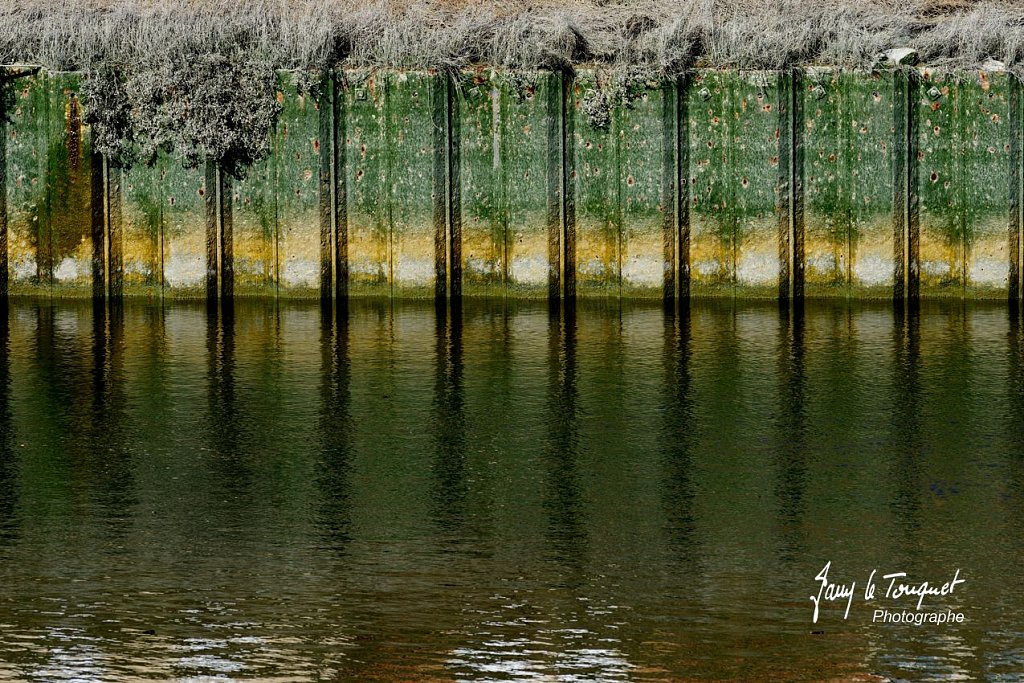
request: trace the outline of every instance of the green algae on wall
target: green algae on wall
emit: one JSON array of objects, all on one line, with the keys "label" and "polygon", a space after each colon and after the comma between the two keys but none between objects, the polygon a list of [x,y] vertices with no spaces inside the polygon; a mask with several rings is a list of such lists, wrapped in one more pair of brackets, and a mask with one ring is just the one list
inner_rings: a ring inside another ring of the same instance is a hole
[{"label": "green algae on wall", "polygon": [[507,97],[498,73],[492,72],[462,73],[456,82],[452,110],[453,123],[452,138],[457,173],[451,180],[457,201],[452,208],[453,220],[458,220],[461,234],[462,290],[464,294],[503,296],[507,276],[506,224],[504,160],[502,152],[503,124],[503,100]]},{"label": "green algae on wall", "polygon": [[[318,230],[316,226],[318,142],[317,133],[317,108],[296,91],[289,74],[282,74],[278,97],[284,107],[281,120],[273,134],[274,157],[251,167],[243,180],[232,180],[221,174],[225,190],[231,194],[231,245],[222,244],[214,232],[213,250],[217,255],[220,286],[226,286],[225,266],[229,260],[235,295],[282,295],[317,296],[319,292]],[[153,166],[139,165],[123,172],[124,259],[125,293],[186,298],[204,297],[207,283],[207,203],[216,222],[217,186],[209,183],[205,169],[187,169],[171,156],[160,155]]]},{"label": "green algae on wall", "polygon": [[[275,240],[277,249],[275,278],[282,295],[305,296],[319,296],[321,272],[319,209],[319,166],[321,153],[330,153],[330,142],[320,140],[320,107],[312,96],[297,91],[292,74],[281,74],[278,97],[283,109],[274,134],[274,154],[268,163],[273,175],[267,177],[260,194],[263,213],[258,224],[251,222],[248,234],[256,239],[260,250],[253,261],[272,258]],[[254,191],[258,180],[252,180]],[[272,191],[275,200],[271,201],[269,196]],[[269,227],[276,224],[276,233]]]},{"label": "green algae on wall", "polygon": [[344,85],[336,95],[344,100],[345,138],[338,143],[345,145],[346,167],[338,173],[344,173],[347,186],[348,251],[349,293],[356,295],[390,295],[390,226],[388,182],[388,156],[386,146],[385,94],[386,86],[383,75],[372,72],[349,71],[344,73]]},{"label": "green algae on wall", "polygon": [[250,169],[243,180],[233,183],[233,204],[235,211],[233,226],[233,257],[234,291],[235,295],[275,295],[277,278],[277,203],[274,163],[270,160],[264,160]]},{"label": "green algae on wall", "polygon": [[512,295],[545,296],[553,286],[557,294],[559,281],[562,211],[561,173],[563,152],[561,136],[562,98],[562,76],[538,72],[517,73],[481,70],[462,73],[453,88],[450,162],[453,168],[448,197],[452,224],[450,234],[459,236],[458,254],[461,258],[462,293],[473,295],[498,296]]},{"label": "green algae on wall", "polygon": [[805,119],[804,141],[805,227],[805,293],[809,296],[843,296],[892,297],[894,272],[893,217],[893,109],[894,87],[892,73],[867,73],[837,70],[813,70],[808,72],[802,93]]},{"label": "green algae on wall", "polygon": [[506,276],[505,293],[514,296],[558,296],[561,281],[560,264],[561,234],[564,217],[562,183],[563,169],[562,128],[564,81],[562,75],[548,72],[531,72],[514,76],[507,74],[501,91],[502,103],[501,151],[505,204]]},{"label": "green algae on wall", "polygon": [[694,74],[688,93],[690,181],[691,271],[691,293],[697,295],[777,296],[782,274],[779,247],[779,212],[781,208],[779,169],[782,139],[791,131],[780,129],[779,108],[781,85],[779,74],[759,71],[746,72],[702,70]]},{"label": "green algae on wall", "polygon": [[781,145],[793,132],[781,127],[779,107],[783,87],[783,75],[771,72],[748,72],[734,78],[731,92],[733,124],[729,130],[732,162],[730,179],[735,192],[732,210],[736,215],[734,275],[737,295],[774,297],[778,293],[784,265],[780,255],[779,214],[784,188],[780,187],[779,168],[784,151]]},{"label": "green algae on wall", "polygon": [[15,104],[7,130],[7,189],[9,288],[10,294],[88,295],[91,291],[92,256],[91,233],[92,158],[87,127],[82,124],[83,112],[77,94],[80,77],[76,74],[40,74],[14,81],[9,87],[15,88]]},{"label": "green algae on wall", "polygon": [[628,84],[609,83],[607,76],[594,71],[578,73],[573,90],[573,135],[569,142],[573,155],[570,173],[575,203],[575,285],[578,295],[657,297],[674,294],[675,244],[678,233],[675,190],[679,180],[676,163],[677,93],[675,80],[636,74]]},{"label": "green algae on wall", "polygon": [[158,163],[160,181],[166,200],[163,207],[163,256],[165,295],[180,297],[205,297],[207,271],[206,260],[206,234],[205,207],[207,194],[216,191],[215,187],[208,185],[203,169],[185,169],[176,159],[162,156]]},{"label": "green algae on wall", "polygon": [[448,106],[448,80],[439,74],[415,72],[392,72],[386,78],[387,145],[389,174],[387,188],[391,221],[391,270],[394,296],[428,297],[444,291],[446,259],[441,254],[449,253],[448,267],[460,267],[458,254],[451,254],[451,245],[445,245],[444,224],[446,220],[445,181],[449,170],[446,152],[448,141],[445,129]]},{"label": "green algae on wall", "polygon": [[447,173],[447,138],[444,132],[448,102],[447,82],[438,74],[415,72],[352,72],[346,72],[345,101],[345,141],[348,231],[347,237],[351,293],[405,296],[433,296],[447,279],[443,227],[445,220],[444,184]]},{"label": "green algae on wall", "polygon": [[122,205],[121,209],[123,273],[124,294],[130,295],[159,296],[163,288],[165,272],[163,260],[163,228],[165,212],[171,209],[170,197],[166,195],[166,186],[161,168],[141,165],[120,172]]},{"label": "green algae on wall", "polygon": [[699,69],[678,80],[631,74],[625,83],[596,68],[566,74],[477,69],[452,76],[429,72],[352,70],[327,80],[321,101],[298,91],[292,74],[281,74],[278,98],[284,110],[273,134],[273,154],[237,182],[161,155],[152,167],[112,168],[91,153],[74,74],[40,74],[14,82],[15,105],[5,139],[10,293],[76,296],[119,289],[138,296],[206,297],[208,281],[241,295],[316,297],[337,287],[354,295],[429,297],[441,295],[654,297],[689,296],[807,296],[886,297],[913,290],[918,272],[923,296],[1007,297],[1011,292],[1013,233],[1010,160],[1021,119],[1011,116],[1012,77],[1002,72],[945,73],[929,69],[868,72],[812,68],[787,73]]},{"label": "green algae on wall", "polygon": [[920,254],[921,288],[923,296],[963,296],[968,289],[971,296],[1005,298],[1009,283],[1009,262],[1007,231],[1009,196],[1009,77],[1004,73],[975,72],[964,74],[951,74],[922,68],[915,106],[919,142],[917,184],[920,201]]},{"label": "green algae on wall", "polygon": [[643,92],[616,113],[618,152],[619,158],[617,179],[621,221],[620,256],[621,295],[632,297],[673,297],[675,288],[676,252],[679,233],[676,192],[679,182],[679,169],[677,164],[678,108],[678,93],[676,80],[651,78],[645,81]]},{"label": "green algae on wall", "polygon": [[[567,139],[572,152],[570,171],[575,210],[573,263],[567,261],[566,268],[574,268],[575,292],[579,295],[607,296],[619,294],[620,268],[620,241],[622,221],[618,182],[619,166],[617,137],[619,108],[607,100],[612,96],[606,93],[612,86],[601,80],[601,74],[590,71],[578,72],[573,85],[571,102],[574,134]],[[604,106],[596,115],[588,110]]]}]

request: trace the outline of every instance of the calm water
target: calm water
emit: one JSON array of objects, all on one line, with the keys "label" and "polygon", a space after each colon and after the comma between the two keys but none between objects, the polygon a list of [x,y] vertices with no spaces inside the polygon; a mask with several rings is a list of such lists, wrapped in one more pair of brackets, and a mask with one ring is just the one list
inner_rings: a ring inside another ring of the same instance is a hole
[{"label": "calm water", "polygon": [[[545,305],[468,304],[460,313],[411,304],[358,304],[344,317],[307,305],[243,303],[211,315],[202,306],[129,304],[121,311],[94,311],[91,304],[12,303],[0,328],[0,679],[133,681],[145,678],[298,680],[636,680],[1022,680],[1024,658],[1024,334],[1005,306],[934,306],[903,315],[886,306],[811,306],[795,315],[766,304],[697,304],[685,314],[667,314],[658,306],[587,307],[551,313]],[[962,625],[872,624],[874,605],[915,609],[914,601],[862,600],[871,569],[942,584],[959,568],[965,581],[952,595],[927,598],[921,612],[960,611]],[[858,583],[848,618],[845,600],[824,605],[812,624],[815,576],[829,560],[832,580]]]}]

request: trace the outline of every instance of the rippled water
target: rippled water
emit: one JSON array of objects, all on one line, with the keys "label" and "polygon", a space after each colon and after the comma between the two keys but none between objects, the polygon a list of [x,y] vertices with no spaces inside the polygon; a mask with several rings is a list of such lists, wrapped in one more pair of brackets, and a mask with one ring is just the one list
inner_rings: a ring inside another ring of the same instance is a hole
[{"label": "rippled water", "polygon": [[[934,305],[906,314],[881,305],[819,305],[792,314],[772,304],[698,304],[680,314],[654,306],[588,306],[551,312],[545,305],[474,303],[457,312],[427,305],[359,303],[343,316],[308,305],[245,303],[211,314],[202,306],[129,304],[122,310],[94,310],[89,303],[11,303],[0,329],[0,679],[134,681],[141,678],[394,681],[489,680],[1019,680],[1024,667],[1024,573],[1024,339],[1020,322],[1003,306]],[[872,568],[941,583],[959,569],[966,582],[949,596],[927,599],[924,610],[952,609],[965,614],[964,624],[872,624],[872,606],[857,596],[844,620],[845,602],[830,603],[812,624],[815,576],[829,560],[833,578],[863,585]]]}]

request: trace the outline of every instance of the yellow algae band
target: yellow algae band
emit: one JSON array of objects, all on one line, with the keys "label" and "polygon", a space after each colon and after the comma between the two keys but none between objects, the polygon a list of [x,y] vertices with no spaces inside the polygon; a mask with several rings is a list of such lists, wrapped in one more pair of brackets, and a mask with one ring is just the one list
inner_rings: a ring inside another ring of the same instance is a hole
[{"label": "yellow algae band", "polygon": [[952,71],[904,67],[870,72],[829,68],[762,70],[693,69],[675,78],[637,69],[627,75],[592,65],[567,73],[479,68],[453,73],[356,68],[334,72],[315,95],[299,88],[293,73],[278,76],[279,121],[270,133],[272,154],[235,180],[213,164],[188,169],[166,155],[123,169],[94,151],[77,74],[39,72],[8,80],[1,149],[4,186],[1,283],[5,294],[82,297],[373,296],[420,298],[472,296],[552,298],[601,297],[684,299],[689,297],[1016,298],[1020,296],[1021,85],[1002,70]]}]

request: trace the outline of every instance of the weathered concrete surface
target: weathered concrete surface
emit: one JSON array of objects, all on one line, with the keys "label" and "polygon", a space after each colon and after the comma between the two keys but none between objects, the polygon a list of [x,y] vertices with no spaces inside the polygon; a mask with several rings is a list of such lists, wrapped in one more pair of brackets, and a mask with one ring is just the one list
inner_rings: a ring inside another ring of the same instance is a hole
[{"label": "weathered concrete surface", "polygon": [[[318,296],[320,283],[319,172],[319,156],[324,147],[319,138],[319,107],[311,95],[298,93],[290,75],[282,74],[277,95],[284,109],[274,134],[274,153],[270,162],[275,196],[277,249],[275,261],[277,281],[281,295],[300,296]],[[247,234],[260,230],[269,238],[269,219],[263,219],[258,228],[253,224]],[[272,244],[262,247],[256,260],[266,259],[273,248]],[[268,179],[264,192],[268,192],[272,186]],[[325,153],[330,153],[329,143]]]},{"label": "weathered concrete surface", "polygon": [[344,97],[345,139],[347,165],[345,169],[348,191],[348,249],[350,282],[349,293],[355,295],[389,295],[391,275],[390,197],[387,186],[389,174],[386,141],[386,78],[382,73],[346,72],[344,86],[337,96]]},{"label": "weathered concrete surface", "polygon": [[447,137],[436,135],[435,116],[440,114],[443,120],[448,95],[446,79],[437,74],[410,72],[395,72],[387,75],[386,113],[387,129],[385,137],[388,153],[388,178],[387,182],[388,206],[391,219],[391,266],[392,288],[394,296],[424,297],[433,296],[439,276],[437,258],[439,248],[436,221],[445,219],[435,215],[435,202],[443,200],[437,196],[445,190],[435,187],[435,155],[446,153]]},{"label": "weathered concrete surface", "polygon": [[[656,77],[631,81],[627,92],[622,94],[622,85],[610,82],[609,75],[594,71],[578,73],[573,90],[574,135],[569,142],[573,156],[570,173],[575,197],[575,266],[576,290],[579,295],[658,297],[664,295],[666,276],[672,275],[675,226],[666,229],[666,214],[674,226],[676,173],[674,144],[666,145],[666,127],[672,140],[676,134],[676,88],[673,80],[663,81]],[[607,121],[602,121],[591,103],[603,100],[611,102]],[[665,185],[666,171],[674,181]]]},{"label": "weathered concrete surface", "polygon": [[57,296],[86,296],[91,294],[91,183],[92,163],[88,131],[82,121],[84,113],[77,95],[80,77],[76,74],[40,74],[14,81],[15,103],[7,129],[7,177],[9,292],[13,294],[43,294]]},{"label": "weathered concrete surface", "polygon": [[432,106],[439,97],[447,100],[447,86],[438,75],[421,73],[348,72],[344,89],[348,198],[348,249],[351,293],[405,296],[433,296],[438,269],[435,224],[434,166],[436,145]]},{"label": "weathered concrete surface", "polygon": [[920,198],[920,259],[922,296],[961,296],[1005,298],[1008,290],[1010,256],[1008,252],[1007,228],[1009,212],[1009,77],[1004,73],[977,72],[955,75],[929,69],[920,69],[921,82],[915,114],[918,118],[918,190]]},{"label": "weathered concrete surface", "polygon": [[191,297],[205,297],[206,259],[205,196],[216,189],[208,186],[202,169],[185,169],[175,159],[163,158],[159,162],[166,201],[164,208],[163,234],[164,294],[168,296]]},{"label": "weathered concrete surface", "polygon": [[233,225],[233,255],[234,293],[238,296],[254,295],[273,296],[277,293],[278,269],[277,255],[278,243],[277,181],[275,158],[259,163],[247,173],[244,179],[233,183],[234,220]]},{"label": "weathered concrete surface", "polygon": [[[562,76],[547,72],[524,73],[519,81],[510,80],[506,74],[501,88],[502,108],[501,148],[505,206],[506,281],[505,292],[511,296],[546,296],[551,282],[557,287],[560,278],[557,235],[554,246],[549,240],[550,223],[554,223],[556,232],[560,235],[563,218],[561,203],[562,150],[560,144],[560,133],[562,129]],[[550,258],[549,250],[552,245],[555,249],[555,258]]]},{"label": "weathered concrete surface", "polygon": [[696,295],[777,296],[780,273],[778,234],[780,141],[785,133],[778,126],[779,74],[767,72],[737,72],[702,70],[694,74],[688,93],[689,124],[691,259],[691,294]]},{"label": "weathered concrete surface", "polygon": [[503,123],[504,101],[508,96],[498,73],[489,70],[462,74],[456,84],[453,116],[458,118],[458,136],[452,135],[453,148],[457,144],[459,216],[462,240],[462,293],[503,297],[507,279],[506,208],[506,182],[502,141],[505,130]]},{"label": "weathered concrete surface", "polygon": [[675,254],[678,231],[676,196],[680,174],[677,165],[677,134],[678,94],[675,80],[649,79],[643,92],[626,107],[619,110],[616,117],[619,164],[617,180],[621,220],[620,255],[621,295],[629,297],[660,297],[667,292],[674,293]]},{"label": "weathered concrete surface", "polygon": [[891,73],[865,73],[821,69],[808,71],[802,92],[805,120],[805,293],[809,296],[830,296],[891,297],[893,281],[893,120],[894,85]]},{"label": "weathered concrete surface", "polygon": [[779,104],[780,74],[765,72],[750,72],[733,78],[733,125],[730,129],[733,164],[730,179],[735,191],[733,208],[737,222],[735,237],[735,277],[736,295],[775,297],[778,290],[781,265],[779,258],[778,230],[780,141],[788,132],[779,128]]},{"label": "weathered concrete surface", "polygon": [[129,295],[140,295],[157,298],[161,294],[166,273],[163,260],[164,216],[179,202],[176,196],[173,206],[166,192],[167,186],[162,168],[158,166],[152,168],[141,165],[121,172],[122,200],[122,241],[124,294]]},{"label": "weathered concrete surface", "polygon": [[588,102],[611,97],[612,85],[605,74],[591,71],[577,72],[572,91],[572,110],[574,135],[568,140],[571,150],[570,173],[575,201],[575,291],[580,296],[618,296],[621,276],[620,257],[622,226],[621,204],[619,200],[619,170],[618,137],[620,109],[615,106],[603,115],[610,117],[603,127],[596,125],[587,108]]},{"label": "weathered concrete surface", "polygon": [[[223,293],[233,266],[235,295],[318,297],[333,290],[332,273],[348,273],[351,294],[426,298],[446,295],[627,297],[700,296],[776,297],[803,287],[807,296],[882,297],[912,293],[917,272],[923,297],[1011,297],[1012,245],[1020,242],[1020,220],[1012,220],[1011,156],[1021,120],[1009,115],[1016,82],[1000,70],[951,75],[923,68],[869,73],[808,68],[803,74],[699,70],[676,82],[632,77],[623,98],[623,82],[600,70],[581,70],[572,81],[561,74],[475,69],[451,78],[438,72],[357,71],[337,75],[336,104],[298,92],[291,75],[282,73],[278,95],[284,112],[274,133],[272,157],[229,185],[231,242],[215,246]],[[16,101],[5,136],[10,293],[58,296],[116,295],[121,280],[127,295],[202,297],[207,295],[207,180],[203,169],[184,169],[170,157],[128,170],[106,169],[90,149],[76,74],[42,74],[15,81]],[[604,120],[594,98],[608,97]]]}]

